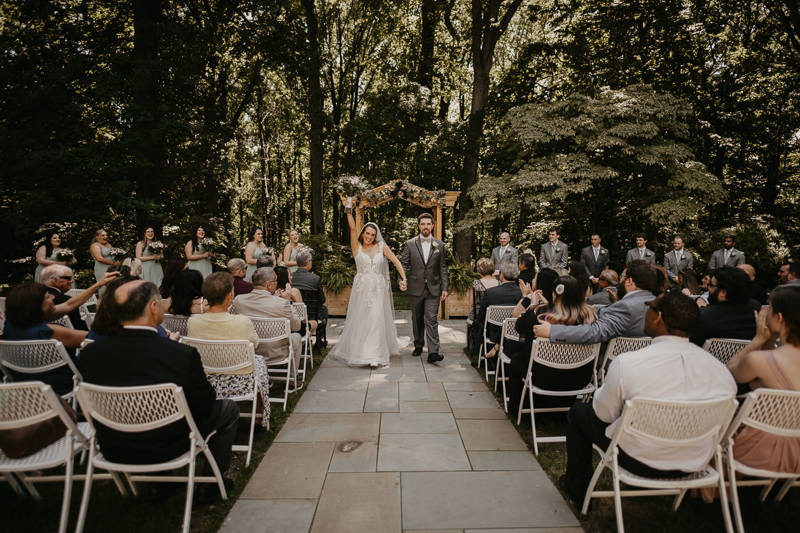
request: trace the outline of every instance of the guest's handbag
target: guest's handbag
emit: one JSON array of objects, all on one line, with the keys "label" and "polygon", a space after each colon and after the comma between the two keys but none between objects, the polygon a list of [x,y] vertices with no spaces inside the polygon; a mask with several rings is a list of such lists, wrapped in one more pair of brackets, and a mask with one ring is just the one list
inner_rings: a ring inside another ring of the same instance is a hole
[{"label": "guest's handbag", "polygon": [[[0,430],[0,448],[8,458],[17,459],[29,456],[41,450],[65,436],[67,429],[61,418],[57,415],[43,421],[19,428],[4,430]],[[72,408],[63,398],[59,397],[62,407],[73,421],[77,423],[78,416]]]}]

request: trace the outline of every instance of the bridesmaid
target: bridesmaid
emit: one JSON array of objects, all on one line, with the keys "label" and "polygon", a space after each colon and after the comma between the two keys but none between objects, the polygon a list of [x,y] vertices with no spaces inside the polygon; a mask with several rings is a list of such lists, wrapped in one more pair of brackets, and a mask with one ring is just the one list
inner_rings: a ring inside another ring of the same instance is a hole
[{"label": "bridesmaid", "polygon": [[111,246],[108,241],[108,234],[104,229],[97,230],[90,248],[90,252],[95,261],[94,269],[96,278],[98,283],[110,266],[118,265],[121,263],[113,259],[110,254]]},{"label": "bridesmaid", "polygon": [[[258,227],[253,227],[248,235],[249,241],[245,249],[246,261],[248,265],[245,280],[250,282],[250,277],[256,269],[256,264],[259,257],[266,254],[267,248],[263,241],[264,234],[262,228]],[[273,252],[272,257],[274,261],[275,258]]]},{"label": "bridesmaid", "polygon": [[[35,256],[38,264],[35,273],[35,281],[39,283],[41,271],[47,266],[57,264],[68,266],[74,265],[77,261],[74,256],[70,262],[58,261],[56,256],[61,246],[61,239],[58,231],[51,231],[42,245],[38,249]],[[74,280],[71,288],[76,288]]]},{"label": "bridesmaid", "polygon": [[204,278],[211,274],[213,270],[211,262],[209,258],[214,256],[213,252],[206,251],[199,242],[205,237],[205,232],[202,227],[198,227],[193,230],[191,240],[188,241],[185,247],[185,251],[188,262],[188,268],[194,270],[200,271]]},{"label": "bridesmaid", "polygon": [[164,258],[162,253],[156,254],[148,247],[155,239],[154,227],[147,227],[144,232],[143,237],[136,245],[135,256],[142,264],[142,279],[152,282],[159,285],[164,276],[160,260]]},{"label": "bridesmaid", "polygon": [[285,246],[283,256],[283,265],[289,267],[290,272],[294,273],[297,269],[296,257],[302,247],[299,241],[300,237],[300,232],[296,229],[292,229],[288,231],[289,239],[289,243]]}]

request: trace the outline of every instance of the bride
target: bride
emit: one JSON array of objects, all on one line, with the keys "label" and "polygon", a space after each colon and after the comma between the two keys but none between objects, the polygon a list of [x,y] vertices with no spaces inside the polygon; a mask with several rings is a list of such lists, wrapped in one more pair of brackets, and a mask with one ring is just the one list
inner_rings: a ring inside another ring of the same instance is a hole
[{"label": "bride", "polygon": [[388,260],[395,264],[402,279],[400,286],[402,290],[406,290],[406,277],[403,267],[395,255],[384,242],[377,225],[368,221],[357,234],[355,221],[351,212],[352,198],[347,198],[345,202],[351,238],[351,245],[357,268],[349,302],[344,330],[338,342],[331,353],[334,358],[352,366],[368,365],[375,369],[380,365],[389,365],[390,356],[399,354],[400,349],[408,345],[411,339],[407,337],[397,337],[397,332],[393,320],[392,297],[389,278]]}]

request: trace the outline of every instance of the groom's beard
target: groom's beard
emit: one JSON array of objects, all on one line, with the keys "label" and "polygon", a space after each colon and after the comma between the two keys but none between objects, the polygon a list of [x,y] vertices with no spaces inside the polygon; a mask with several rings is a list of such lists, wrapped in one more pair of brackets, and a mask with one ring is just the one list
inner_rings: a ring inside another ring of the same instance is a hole
[{"label": "groom's beard", "polygon": [[431,232],[431,230],[429,229],[425,229],[421,230],[421,235],[426,238],[430,236]]}]

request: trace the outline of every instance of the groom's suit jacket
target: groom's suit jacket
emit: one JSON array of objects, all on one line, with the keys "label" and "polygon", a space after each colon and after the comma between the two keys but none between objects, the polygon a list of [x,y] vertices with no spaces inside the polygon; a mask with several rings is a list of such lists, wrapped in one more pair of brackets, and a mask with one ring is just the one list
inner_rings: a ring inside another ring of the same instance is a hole
[{"label": "groom's suit jacket", "polygon": [[426,284],[432,296],[439,297],[443,291],[448,291],[448,275],[445,254],[445,247],[443,242],[432,237],[432,244],[427,262],[425,261],[419,236],[409,239],[405,244],[400,261],[405,271],[408,281],[407,293],[412,297],[422,297]]}]

